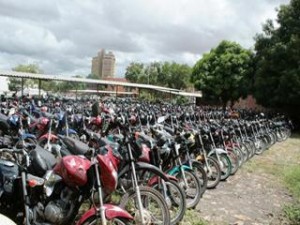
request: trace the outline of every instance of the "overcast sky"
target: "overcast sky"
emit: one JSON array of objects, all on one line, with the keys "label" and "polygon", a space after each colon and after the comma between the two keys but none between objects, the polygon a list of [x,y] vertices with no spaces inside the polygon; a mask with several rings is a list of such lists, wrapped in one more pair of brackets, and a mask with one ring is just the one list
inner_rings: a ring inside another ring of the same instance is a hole
[{"label": "overcast sky", "polygon": [[261,32],[261,25],[269,18],[276,18],[275,8],[282,4],[287,4],[289,0],[137,0],[18,0],[0,0],[0,69],[9,70],[18,64],[37,63],[46,74],[81,75],[89,75],[91,66],[91,59],[102,48],[113,51],[116,57],[116,76],[122,77],[127,66],[132,61],[146,62],[161,61],[175,61],[179,63],[185,63],[192,65],[206,52],[217,45],[221,40],[225,39],[238,42],[245,48],[252,48],[254,43],[253,38],[257,32]]}]

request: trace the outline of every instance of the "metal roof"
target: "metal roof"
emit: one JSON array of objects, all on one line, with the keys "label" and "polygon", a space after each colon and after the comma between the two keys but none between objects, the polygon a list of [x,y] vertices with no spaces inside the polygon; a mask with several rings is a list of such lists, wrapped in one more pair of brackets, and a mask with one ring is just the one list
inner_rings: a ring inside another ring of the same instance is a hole
[{"label": "metal roof", "polygon": [[105,85],[122,86],[135,88],[150,89],[158,91],[166,92],[174,94],[187,96],[194,97],[202,97],[202,93],[194,93],[186,92],[176,89],[158,86],[154,85],[146,84],[131,83],[125,82],[111,81],[105,80],[91,79],[81,78],[69,77],[62,75],[57,75],[37,74],[20,72],[10,71],[0,71],[0,76],[12,77],[17,78],[28,78],[30,79],[49,80],[63,81],[72,82],[87,83]]},{"label": "metal roof", "polygon": [[67,92],[78,93],[96,93],[111,94],[119,94],[130,95],[134,95],[138,93],[133,92],[125,92],[117,91],[119,92],[114,91],[110,91],[98,90],[71,90]]}]

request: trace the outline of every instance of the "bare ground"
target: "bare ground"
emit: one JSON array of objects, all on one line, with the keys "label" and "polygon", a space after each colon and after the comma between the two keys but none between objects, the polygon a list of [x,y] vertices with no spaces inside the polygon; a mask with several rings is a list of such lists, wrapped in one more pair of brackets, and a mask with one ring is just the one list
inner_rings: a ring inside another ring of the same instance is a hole
[{"label": "bare ground", "polygon": [[279,185],[270,175],[249,173],[249,172],[243,170],[238,172],[234,177],[230,177],[227,182],[222,183],[214,190],[207,191],[196,210],[200,212],[200,216],[213,224],[233,224],[246,225],[251,224],[255,225],[262,224],[283,224],[280,214],[285,203],[291,202],[291,197],[286,190]]},{"label": "bare ground", "polygon": [[[288,163],[300,164],[300,138],[291,138],[284,142],[275,144],[271,149],[266,151],[261,155],[254,157],[241,168],[235,175],[228,178],[226,182],[221,182],[216,189],[211,190],[207,190],[197,207],[190,217],[199,217],[199,221],[204,219],[208,224],[221,225],[225,224],[248,225],[274,225],[289,224],[282,215],[282,208],[293,200],[287,189],[283,185],[280,178],[277,175],[278,170],[282,169]],[[194,222],[198,220],[194,218],[192,223],[190,218],[185,218],[182,224],[186,225],[191,224],[203,224]]]}]

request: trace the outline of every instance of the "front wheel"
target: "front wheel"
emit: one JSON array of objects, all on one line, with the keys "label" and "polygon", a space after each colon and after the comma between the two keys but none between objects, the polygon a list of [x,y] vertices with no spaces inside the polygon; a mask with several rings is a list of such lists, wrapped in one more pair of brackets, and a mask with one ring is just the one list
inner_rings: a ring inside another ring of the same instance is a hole
[{"label": "front wheel", "polygon": [[207,188],[208,180],[207,174],[201,163],[197,161],[193,161],[192,163],[192,167],[193,171],[199,180],[201,185],[201,195],[202,197]]},{"label": "front wheel", "polygon": [[169,209],[171,220],[171,225],[175,225],[179,223],[183,218],[186,210],[186,203],[185,194],[177,182],[170,180],[171,181],[166,181],[165,184],[166,190],[164,190],[164,184],[161,182],[154,185],[153,187],[161,193],[162,193],[167,204]]},{"label": "front wheel", "polygon": [[204,163],[203,165],[207,175],[208,180],[207,184],[207,188],[209,189],[213,189],[214,188],[219,184],[221,177],[221,170],[219,165],[217,161],[214,157],[208,157],[207,159],[207,163]]},{"label": "front wheel", "polygon": [[241,164],[241,159],[239,155],[238,154],[237,150],[233,149],[228,149],[228,156],[230,160],[232,167],[231,171],[231,175],[234,175],[237,171],[239,167]]},{"label": "front wheel", "polygon": [[[145,224],[171,225],[170,216],[168,207],[162,195],[158,191],[151,187],[139,186],[141,198],[143,209],[141,210],[143,213],[143,217]],[[122,196],[120,203],[120,207],[124,209],[134,217],[134,222],[131,224],[142,224],[141,221],[140,211],[139,209],[137,197],[137,192],[131,188],[126,194]]]},{"label": "front wheel", "polygon": [[[123,218],[115,218],[111,220],[109,220],[107,224],[110,225],[126,225],[133,224],[132,221],[130,222],[127,220]],[[101,219],[95,216],[89,218],[85,221],[84,221],[82,225],[101,225]]]},{"label": "front wheel", "polygon": [[[200,181],[197,177],[192,171],[184,170],[183,171],[179,170],[174,176],[178,179],[178,182],[181,188],[184,190],[186,197],[187,208],[195,208],[198,204],[200,200],[201,196],[201,185]],[[183,172],[184,174],[181,173]]]},{"label": "front wheel", "polygon": [[[219,164],[221,171],[221,181],[225,181],[231,174],[232,169],[232,165],[230,160],[227,154],[219,154],[218,157],[215,155],[213,155],[217,160]],[[219,161],[218,159],[219,156]]]}]

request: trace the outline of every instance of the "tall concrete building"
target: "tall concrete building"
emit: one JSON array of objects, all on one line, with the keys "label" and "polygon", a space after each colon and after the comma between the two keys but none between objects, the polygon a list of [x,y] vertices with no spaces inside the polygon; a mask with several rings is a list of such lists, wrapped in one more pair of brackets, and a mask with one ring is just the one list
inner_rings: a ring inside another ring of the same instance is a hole
[{"label": "tall concrete building", "polygon": [[115,69],[115,57],[113,53],[111,52],[106,53],[104,49],[100,50],[102,51],[99,51],[97,56],[92,58],[92,64],[91,73],[96,75],[101,79],[103,79],[109,77],[114,77]]}]

